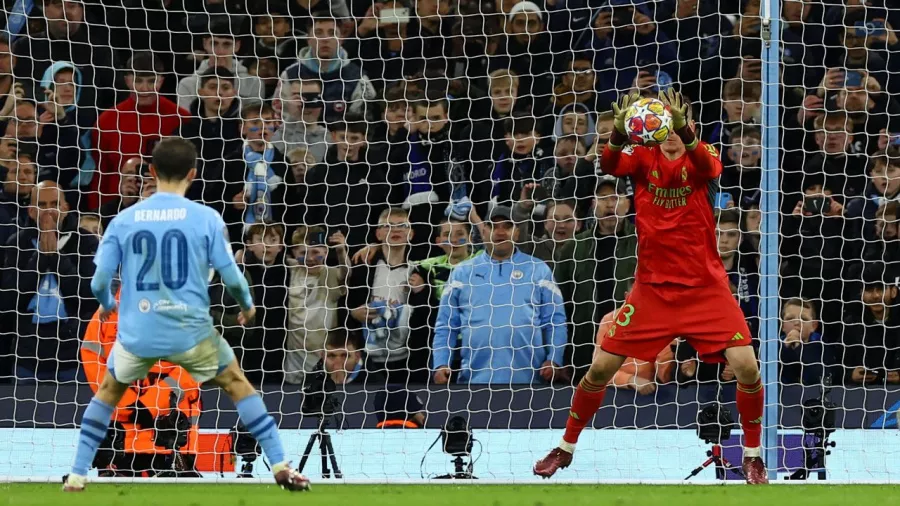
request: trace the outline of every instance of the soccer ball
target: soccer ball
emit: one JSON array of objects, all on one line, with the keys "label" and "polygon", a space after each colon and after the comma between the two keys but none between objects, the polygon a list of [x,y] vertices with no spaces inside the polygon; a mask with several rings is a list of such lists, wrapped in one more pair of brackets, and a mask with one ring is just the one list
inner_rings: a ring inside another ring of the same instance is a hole
[{"label": "soccer ball", "polygon": [[628,108],[625,115],[625,129],[631,143],[641,145],[650,146],[665,142],[672,128],[672,119],[669,108],[659,100],[651,98],[641,98]]}]

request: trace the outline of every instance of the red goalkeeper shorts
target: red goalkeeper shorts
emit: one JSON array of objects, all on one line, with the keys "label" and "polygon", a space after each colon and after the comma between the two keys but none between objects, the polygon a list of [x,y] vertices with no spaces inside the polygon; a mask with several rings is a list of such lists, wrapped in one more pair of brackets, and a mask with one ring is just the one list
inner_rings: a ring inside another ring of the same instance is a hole
[{"label": "red goalkeeper shorts", "polygon": [[743,314],[728,285],[727,279],[723,277],[722,282],[714,285],[695,287],[670,284],[650,284],[636,283],[623,306],[616,312],[614,324],[603,339],[601,347],[605,352],[650,362],[655,361],[659,352],[675,338],[683,338],[698,351],[699,358],[705,362],[724,362],[724,352],[727,348],[751,344],[751,335]]}]

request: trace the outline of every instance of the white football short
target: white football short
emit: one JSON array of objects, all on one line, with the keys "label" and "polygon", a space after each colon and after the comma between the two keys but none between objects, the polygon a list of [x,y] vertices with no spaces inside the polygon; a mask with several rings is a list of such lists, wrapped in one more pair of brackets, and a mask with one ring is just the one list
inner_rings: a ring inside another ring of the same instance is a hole
[{"label": "white football short", "polygon": [[231,347],[216,330],[211,336],[185,352],[165,357],[153,358],[139,357],[129,352],[119,341],[115,342],[107,362],[107,368],[116,380],[121,383],[128,384],[146,377],[151,367],[160,359],[181,366],[199,383],[203,383],[219,375],[234,359],[235,355]]}]

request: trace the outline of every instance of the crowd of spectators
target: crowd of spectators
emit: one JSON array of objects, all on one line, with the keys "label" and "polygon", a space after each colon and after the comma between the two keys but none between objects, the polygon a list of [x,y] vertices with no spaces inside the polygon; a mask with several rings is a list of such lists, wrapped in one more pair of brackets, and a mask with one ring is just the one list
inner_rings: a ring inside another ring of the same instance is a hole
[{"label": "crowd of spectators", "polygon": [[[755,335],[759,334],[763,36],[759,0],[721,2],[710,0],[264,0],[37,0],[23,21],[5,4],[7,30],[0,47],[0,382],[83,379],[77,351],[96,304],[89,287],[98,240],[115,214],[154,193],[148,155],[160,138],[177,134],[197,145],[199,178],[186,195],[221,211],[259,311],[248,330],[236,326],[237,305],[212,277],[213,318],[254,382],[300,384],[318,366],[340,382],[518,384],[578,381],[589,365],[604,317],[620,306],[632,284],[637,258],[631,182],[603,174],[602,148],[612,128],[611,102],[626,91],[651,96],[674,86],[691,99],[702,139],[719,147],[724,167],[716,204],[720,253],[735,295]],[[900,186],[900,12],[886,1],[784,0],[781,18],[779,196],[782,381],[815,385],[828,375],[838,384],[900,384],[900,234],[897,221]],[[695,351],[676,337],[655,364],[627,362],[614,385],[650,395],[659,384],[735,380],[728,367],[698,363]]]}]

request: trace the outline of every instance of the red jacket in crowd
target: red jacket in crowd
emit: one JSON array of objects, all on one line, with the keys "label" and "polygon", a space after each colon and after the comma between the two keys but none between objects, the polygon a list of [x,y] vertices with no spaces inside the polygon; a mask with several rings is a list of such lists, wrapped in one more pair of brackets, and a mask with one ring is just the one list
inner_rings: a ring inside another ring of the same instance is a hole
[{"label": "red jacket in crowd", "polygon": [[96,129],[93,134],[93,143],[97,159],[97,172],[92,180],[89,204],[91,209],[96,209],[103,203],[117,196],[119,184],[119,171],[122,163],[130,157],[150,154],[150,150],[157,140],[171,134],[189,114],[178,107],[176,103],[163,97],[152,107],[138,109],[134,94],[112,109],[105,111],[99,116]]}]

